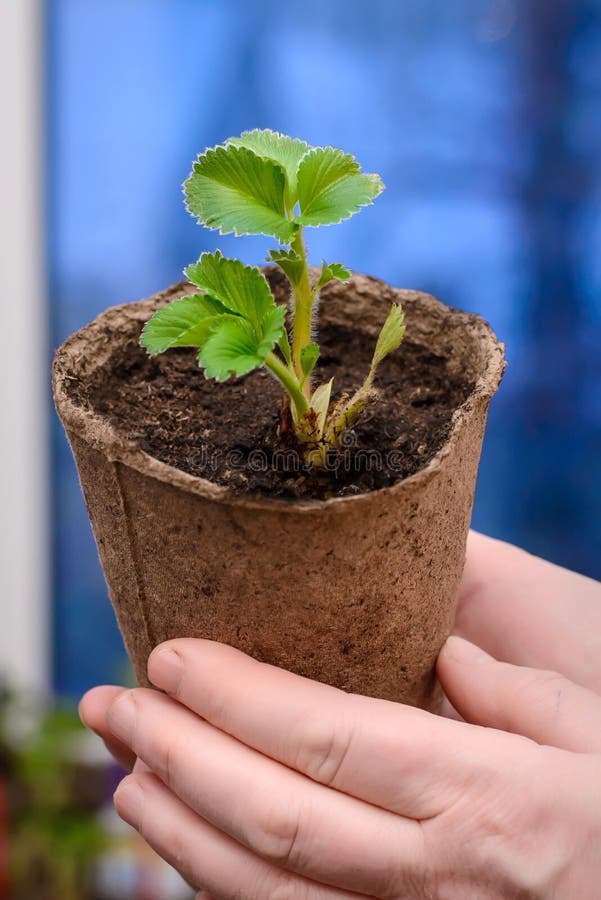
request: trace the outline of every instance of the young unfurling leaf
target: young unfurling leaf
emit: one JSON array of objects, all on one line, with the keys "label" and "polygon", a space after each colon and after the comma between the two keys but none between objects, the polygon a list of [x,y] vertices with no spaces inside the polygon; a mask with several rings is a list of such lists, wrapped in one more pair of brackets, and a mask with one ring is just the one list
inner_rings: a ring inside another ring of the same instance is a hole
[{"label": "young unfurling leaf", "polygon": [[317,290],[333,280],[339,281],[343,283],[349,280],[351,274],[349,270],[340,263],[334,263],[328,264],[323,260],[320,276],[317,282],[316,287]]},{"label": "young unfurling leaf", "polygon": [[327,382],[321,385],[311,394],[309,409],[296,421],[298,438],[300,442],[312,448],[317,448],[322,440],[331,397],[333,377]]},{"label": "young unfurling leaf", "polygon": [[303,350],[301,354],[301,360],[303,375],[306,377],[310,375],[316,364],[320,354],[320,350],[318,344],[314,342],[310,342]]},{"label": "young unfurling leaf", "polygon": [[369,402],[375,398],[375,393],[372,387],[373,381],[377,367],[383,359],[400,346],[405,333],[404,314],[401,306],[394,303],[391,309],[378,337],[369,372],[363,384],[347,402],[339,413],[333,415],[329,427],[328,438],[330,442],[336,442],[340,434],[353,425],[359,415]]},{"label": "young unfurling leaf", "polygon": [[184,184],[184,189],[188,210],[199,219],[200,223],[210,228],[220,230],[220,234],[263,234],[272,235],[283,243],[288,243],[294,235],[295,226],[286,216],[285,201],[286,177],[281,165],[257,155],[246,147],[237,147],[231,144],[210,149],[198,157],[191,174]]},{"label": "young unfurling leaf", "polygon": [[283,356],[285,361],[290,368],[292,367],[292,358],[289,337],[287,332],[285,328],[284,328],[280,337],[278,340],[278,346]]},{"label": "young unfurling leaf", "polygon": [[404,314],[401,306],[394,303],[380,332],[374,353],[371,366],[371,371],[374,372],[377,367],[385,357],[398,348],[403,340],[406,329],[404,322]]},{"label": "young unfurling leaf", "polygon": [[305,262],[302,258],[296,251],[283,248],[276,250],[270,250],[268,261],[272,262],[280,267],[284,272],[293,286],[298,286],[303,276],[305,269]]},{"label": "young unfurling leaf", "polygon": [[227,146],[245,147],[258,155],[271,160],[279,164],[286,174],[289,192],[287,200],[288,208],[292,209],[297,199],[297,172],[300,161],[311,148],[307,143],[301,140],[292,138],[269,129],[256,129],[249,131],[243,132],[241,137],[227,140]]},{"label": "young unfurling leaf", "polygon": [[317,415],[317,428],[319,440],[322,437],[330,402],[332,388],[334,379],[332,377],[328,382],[318,387],[314,392],[311,399],[311,404]]}]

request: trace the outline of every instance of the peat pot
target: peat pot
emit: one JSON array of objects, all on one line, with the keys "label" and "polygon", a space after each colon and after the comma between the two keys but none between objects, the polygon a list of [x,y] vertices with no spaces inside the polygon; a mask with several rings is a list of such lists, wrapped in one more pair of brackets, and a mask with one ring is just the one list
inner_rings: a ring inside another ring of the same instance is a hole
[{"label": "peat pot", "polygon": [[[146,665],[151,650],[162,641],[187,635],[229,643],[254,657],[349,691],[434,709],[438,695],[434,673],[436,657],[451,629],[464,559],[478,465],[489,403],[498,386],[504,369],[503,347],[482,318],[446,307],[428,294],[395,289],[373,278],[356,274],[347,285],[331,284],[321,293],[320,326],[359,329],[371,349],[393,299],[404,305],[408,341],[434,355],[450,378],[463,379],[464,399],[450,412],[441,444],[414,474],[370,492],[320,499],[291,500],[250,493],[194,475],[158,459],[95,401],[89,386],[100,378],[110,385],[122,372],[124,355],[135,353],[142,325],[159,306],[191,290],[186,284],[177,285],[147,300],[111,308],[66,340],[55,356],[53,379],[55,402],[72,447],[112,602],[139,684],[147,684]],[[220,392],[228,386],[206,381],[206,390]],[[402,366],[404,343],[395,355]]]}]

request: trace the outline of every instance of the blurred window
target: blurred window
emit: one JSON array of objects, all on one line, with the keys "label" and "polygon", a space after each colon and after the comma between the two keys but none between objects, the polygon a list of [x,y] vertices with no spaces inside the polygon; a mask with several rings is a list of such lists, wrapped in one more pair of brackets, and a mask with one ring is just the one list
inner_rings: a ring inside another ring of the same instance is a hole
[{"label": "blurred window", "polygon": [[[312,258],[333,258],[397,284],[432,291],[448,303],[483,314],[508,344],[509,369],[492,410],[475,511],[475,526],[601,578],[601,267],[598,250],[601,233],[601,4],[596,0],[551,4],[546,0],[370,0],[306,0],[295,2],[215,0],[130,0],[51,0],[48,4],[49,196],[48,235],[53,345],[107,306],[149,294],[180,278],[181,269],[204,249],[219,247],[250,262],[262,261],[268,241],[223,238],[198,228],[184,211],[179,187],[198,151],[246,128],[267,126],[354,152],[367,169],[382,173],[388,189],[373,209],[339,227],[308,236]],[[55,681],[60,692],[77,693],[97,681],[121,677],[123,658],[69,451],[56,419],[53,426],[55,605]]]}]

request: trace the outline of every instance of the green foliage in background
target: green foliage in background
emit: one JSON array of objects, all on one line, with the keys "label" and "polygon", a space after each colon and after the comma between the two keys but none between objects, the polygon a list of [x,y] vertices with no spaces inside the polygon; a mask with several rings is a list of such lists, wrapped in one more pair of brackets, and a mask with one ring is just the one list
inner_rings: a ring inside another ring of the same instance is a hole
[{"label": "green foliage in background", "polygon": [[104,784],[90,784],[90,775],[77,763],[76,744],[85,734],[75,710],[61,706],[44,709],[5,694],[0,703],[0,755],[3,770],[0,775],[8,786],[9,806],[9,862],[10,896],[16,900],[83,900],[90,896],[90,880],[94,862],[110,841],[96,815],[97,804],[103,800]]}]

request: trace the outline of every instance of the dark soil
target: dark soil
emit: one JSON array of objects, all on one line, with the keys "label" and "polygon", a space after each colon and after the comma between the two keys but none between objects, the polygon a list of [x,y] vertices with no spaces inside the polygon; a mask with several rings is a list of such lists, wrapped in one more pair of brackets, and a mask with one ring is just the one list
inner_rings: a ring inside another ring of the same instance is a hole
[{"label": "dark soil", "polygon": [[[414,343],[407,337],[399,350],[380,365],[376,381],[381,398],[366,411],[337,454],[331,454],[327,471],[306,471],[299,453],[291,449],[283,450],[278,437],[282,389],[264,369],[222,384],[206,380],[198,367],[194,350],[173,350],[152,359],[140,348],[131,344],[119,360],[75,388],[79,399],[110,419],[117,428],[150,455],[184,471],[241,492],[298,499],[322,498],[359,494],[387,486],[422,469],[442,446],[448,433],[453,412],[466,399],[473,386],[449,374],[445,359]],[[335,376],[334,397],[357,388],[368,371],[374,342],[365,342],[356,330],[327,325],[319,330],[322,355],[316,371],[315,384]]]}]

